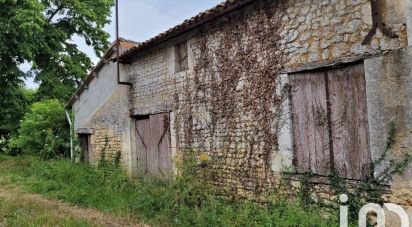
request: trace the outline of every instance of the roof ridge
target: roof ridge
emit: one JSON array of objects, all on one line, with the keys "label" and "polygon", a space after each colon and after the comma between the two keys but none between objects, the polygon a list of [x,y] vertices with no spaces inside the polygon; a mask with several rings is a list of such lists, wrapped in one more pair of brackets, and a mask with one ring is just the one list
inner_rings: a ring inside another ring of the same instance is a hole
[{"label": "roof ridge", "polygon": [[124,37],[119,37],[119,40],[123,42],[126,42],[135,44],[139,44],[142,42],[135,41],[130,39],[122,38]]},{"label": "roof ridge", "polygon": [[216,19],[230,12],[241,8],[247,5],[256,1],[257,0],[226,0],[211,8],[201,12],[194,16],[190,18],[185,20],[181,23],[141,43],[137,46],[128,50],[119,57],[119,61],[125,61],[132,56],[140,51],[156,45],[169,39],[177,36],[204,24],[208,22]]}]

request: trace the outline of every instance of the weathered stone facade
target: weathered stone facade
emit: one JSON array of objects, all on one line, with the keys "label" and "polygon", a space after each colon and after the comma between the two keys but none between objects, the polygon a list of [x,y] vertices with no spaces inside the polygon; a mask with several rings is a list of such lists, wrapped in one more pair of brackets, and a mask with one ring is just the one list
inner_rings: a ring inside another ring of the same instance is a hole
[{"label": "weathered stone facade", "polygon": [[[388,123],[395,118],[399,127],[400,136],[397,147],[401,147],[401,153],[410,153],[410,108],[409,99],[410,79],[409,52],[404,50],[408,45],[404,8],[405,2],[384,2],[384,18],[386,25],[400,37],[391,39],[378,30],[369,45],[360,44],[372,26],[371,6],[369,1],[287,1],[283,4],[269,1],[270,8],[266,3],[252,5],[203,26],[194,31],[141,53],[128,69],[129,75],[137,86],[131,93],[134,113],[150,114],[159,111],[173,111],[175,115],[172,134],[177,138],[173,148],[178,154],[190,150],[208,154],[212,160],[206,167],[206,177],[226,193],[239,198],[257,198],[271,192],[281,183],[280,173],[293,171],[293,146],[290,134],[288,99],[284,97],[282,87],[289,82],[286,73],[365,59],[372,159],[379,159],[386,144]],[[391,190],[382,197],[387,201],[410,207],[412,196],[410,164],[401,176],[397,175],[391,183]],[[186,72],[174,73],[174,44],[188,39],[189,68]],[[309,184],[311,198],[321,202],[338,201],[329,182]],[[289,190],[297,192],[302,189],[298,182],[293,181]],[[396,216],[387,219],[389,224],[396,224]],[[384,167],[376,166],[376,175]],[[355,187],[356,182],[351,182],[347,187]],[[150,100],[146,94],[154,94]]]},{"label": "weathered stone facade", "polygon": [[[408,49],[395,51],[382,56],[365,60],[367,88],[369,92],[368,101],[369,115],[369,125],[371,149],[373,149],[372,157],[373,161],[379,159],[385,151],[385,147],[387,142],[388,129],[388,122],[394,122],[396,126],[396,145],[391,149],[391,153],[385,161],[375,167],[375,175],[382,173],[390,163],[390,159],[397,160],[402,160],[405,154],[411,154],[412,150],[412,124],[411,105],[410,101],[412,98],[412,83],[411,78],[412,50],[410,46]],[[394,176],[392,184],[392,190],[393,194],[385,196],[388,200],[398,204],[412,206],[412,166],[410,163],[405,169],[402,174]]]},{"label": "weathered stone facade", "polygon": [[90,163],[96,164],[100,157],[100,153],[105,149],[107,159],[111,159],[117,152],[121,152],[122,160],[122,165],[126,168],[128,168],[128,160],[130,152],[128,152],[130,146],[127,139],[129,135],[129,127],[130,123],[127,97],[125,98],[127,94],[127,89],[123,88],[120,88],[112,94],[109,100],[107,100],[87,122],[83,123],[82,127],[94,128],[94,132],[91,136],[90,144],[91,143]]},{"label": "weathered stone facade", "polygon": [[[399,38],[394,39],[384,36],[382,32],[378,31],[371,41],[370,45],[362,45],[363,40],[370,30],[372,25],[371,4],[369,0],[343,1],[335,1],[331,0],[321,1],[288,1],[285,15],[282,18],[282,28],[279,30],[282,37],[282,42],[281,51],[287,54],[286,61],[287,59],[286,67],[292,68],[300,65],[316,63],[334,62],[338,59],[348,57],[352,58],[357,55],[376,54],[381,51],[396,49],[407,46],[407,40],[405,19],[387,24],[394,33],[399,35]],[[391,21],[390,15],[402,15],[401,9],[392,9],[398,11],[386,16],[386,21]],[[383,12],[389,12],[389,7],[385,4],[386,8]]]},{"label": "weathered stone facade", "polygon": [[141,57],[138,57],[131,67],[127,68],[129,76],[134,76],[131,80],[134,88],[130,91],[131,103],[131,109],[133,114],[145,114],[168,110],[171,108],[171,101],[170,94],[174,93],[172,79],[169,73],[170,57],[167,48],[157,48],[157,49]]},{"label": "weathered stone facade", "polygon": [[[114,55],[116,46],[112,45],[98,65],[100,65],[90,73],[81,89],[75,94],[69,103],[75,113],[74,126],[75,133],[88,136],[88,151],[80,151],[87,152],[88,163],[95,164],[99,161],[101,152],[105,150],[105,156],[110,161],[119,151],[121,154],[121,164],[125,169],[129,169],[131,165],[131,160],[130,129],[131,121],[129,111],[128,86],[119,86],[116,77],[116,64],[110,60]],[[120,52],[123,53],[128,49],[134,47],[137,43],[121,39]],[[127,79],[123,72],[119,80],[126,81]]]},{"label": "weathered stone facade", "polygon": [[[275,185],[277,172],[292,169],[291,160],[293,156],[292,145],[286,146],[287,150],[279,150],[280,138],[285,137],[289,130],[284,130],[289,120],[284,112],[287,101],[280,84],[287,84],[287,76],[282,79],[280,74],[379,56],[383,52],[406,48],[407,42],[406,23],[403,8],[388,2],[383,4],[384,17],[387,27],[400,37],[391,39],[378,30],[370,44],[362,45],[363,40],[372,27],[371,5],[369,0],[343,1],[325,1],[291,0],[289,1],[259,1],[200,27],[195,30],[138,54],[126,70],[134,85],[130,93],[133,114],[151,114],[164,111],[175,111],[175,129],[172,133],[177,139],[175,146],[181,151],[189,149],[209,154],[213,161],[209,167],[212,183],[241,197],[250,197],[263,192],[272,190]],[[189,70],[175,74],[174,45],[186,39],[189,47]]]},{"label": "weathered stone facade", "polygon": [[[114,136],[114,141],[122,141],[121,148],[130,173],[136,174],[137,165],[136,150],[135,117],[170,111],[171,151],[175,159],[189,150],[208,155],[211,160],[205,167],[207,179],[225,193],[240,198],[253,198],[260,199],[275,189],[282,179],[281,173],[294,173],[293,156],[294,158],[288,91],[289,87],[288,74],[300,71],[359,61],[364,63],[365,70],[370,147],[373,160],[378,160],[385,148],[389,122],[395,119],[399,129],[399,140],[393,152],[412,153],[411,134],[412,111],[411,98],[411,46],[412,40],[407,41],[411,25],[408,0],[382,1],[383,23],[398,37],[390,38],[378,29],[369,44],[361,45],[372,26],[371,2],[367,0],[261,0],[252,1],[232,11],[173,36],[168,37],[129,56],[122,72],[132,85],[128,91],[122,90],[106,102],[101,110],[93,116],[97,121],[90,121],[90,127],[103,122],[110,127],[110,136]],[[412,168],[409,164],[403,176],[396,176],[391,186],[394,191],[385,198],[406,206],[411,206],[412,190]],[[178,72],[175,45],[187,41],[188,70]],[[334,200],[334,196],[328,194],[329,188],[318,183],[313,192],[326,200]],[[376,176],[387,163],[374,169]],[[98,132],[100,140],[105,133]]]}]

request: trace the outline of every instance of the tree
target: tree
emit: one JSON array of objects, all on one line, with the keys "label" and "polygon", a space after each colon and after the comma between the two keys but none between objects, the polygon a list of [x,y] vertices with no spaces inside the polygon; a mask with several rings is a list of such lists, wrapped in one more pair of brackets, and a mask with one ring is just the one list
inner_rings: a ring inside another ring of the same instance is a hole
[{"label": "tree", "polygon": [[14,86],[4,89],[0,89],[0,97],[8,97],[6,98],[1,98],[0,101],[0,140],[4,140],[9,138],[17,131],[20,121],[24,115],[28,110],[33,101],[34,91],[23,87],[12,87]]},{"label": "tree", "polygon": [[24,115],[29,109],[29,106],[33,103],[35,91],[21,86],[17,87],[9,87],[5,89],[0,89],[0,97],[9,97],[7,98],[0,98],[0,106],[3,108],[0,108],[0,152],[8,151],[8,140],[11,137],[16,135],[20,122]]},{"label": "tree", "polygon": [[[16,87],[24,77],[34,76],[36,82],[40,83],[38,91],[38,99],[56,98],[60,100],[67,100],[74,91],[92,64],[90,60],[71,40],[77,36],[84,38],[86,44],[92,46],[99,57],[107,47],[109,35],[103,29],[106,24],[110,22],[109,18],[113,4],[113,0],[0,0],[0,43],[2,47],[0,51],[0,88]],[[29,72],[23,73],[18,67],[27,61],[33,66]]]},{"label": "tree", "polygon": [[18,134],[11,141],[12,148],[17,148],[24,153],[28,153],[39,154],[42,158],[47,159],[53,158],[58,155],[67,156],[69,150],[68,145],[70,128],[66,120],[65,111],[62,103],[56,99],[52,99],[32,104],[30,111],[26,114],[21,122]]}]

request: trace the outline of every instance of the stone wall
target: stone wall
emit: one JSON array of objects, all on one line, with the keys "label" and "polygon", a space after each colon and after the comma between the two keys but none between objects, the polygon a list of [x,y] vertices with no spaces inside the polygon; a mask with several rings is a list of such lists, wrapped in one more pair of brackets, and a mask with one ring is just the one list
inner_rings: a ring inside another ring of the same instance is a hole
[{"label": "stone wall", "polygon": [[[379,175],[389,167],[391,159],[397,162],[403,161],[406,153],[412,155],[412,105],[410,101],[412,98],[412,75],[411,71],[412,63],[412,50],[410,46],[407,50],[401,50],[382,56],[376,58],[372,58],[365,61],[366,75],[368,98],[368,112],[371,150],[373,160],[379,159],[385,151],[389,128],[389,123],[394,122],[396,129],[396,144],[390,149],[383,162],[376,166],[375,171],[375,175]],[[384,196],[387,201],[401,205],[412,207],[412,163],[410,163],[401,174],[396,174],[391,182],[392,193],[388,194]]]},{"label": "stone wall", "polygon": [[[369,0],[295,0],[273,1],[259,1],[200,27],[189,33],[173,39],[138,55],[131,65],[125,66],[133,84],[130,94],[132,115],[142,115],[171,110],[175,113],[174,126],[172,134],[176,134],[177,148],[182,152],[189,150],[208,154],[211,159],[208,169],[208,177],[212,183],[227,192],[242,198],[251,197],[271,191],[277,184],[276,171],[285,171],[293,168],[290,161],[293,154],[288,127],[287,99],[284,92],[288,83],[279,75],[303,69],[330,65],[339,62],[363,59],[407,46],[407,38],[404,11],[403,7],[396,7],[389,1],[383,1],[384,17],[387,27],[400,37],[391,39],[378,30],[369,45],[360,45],[372,26],[371,6]],[[174,44],[188,39],[189,53],[189,70],[175,74]]]},{"label": "stone wall", "polygon": [[[87,89],[83,91],[73,105],[73,110],[75,114],[74,129],[77,133],[84,131],[91,132],[90,139],[89,163],[96,164],[99,159],[100,153],[105,146],[106,148],[106,155],[109,159],[117,152],[121,152],[122,164],[127,170],[131,166],[130,161],[131,150],[130,145],[130,130],[129,101],[128,94],[129,90],[129,86],[118,86],[116,76],[116,64],[112,62],[108,62],[97,72],[96,76],[89,84]],[[126,78],[123,75],[122,80]]]},{"label": "stone wall", "polygon": [[[336,193],[337,187],[331,184],[329,178],[313,177],[305,180],[301,177],[288,177],[283,181],[287,183],[282,186],[282,192],[285,192],[289,196],[296,198],[303,197],[304,200],[310,201],[325,205],[325,209],[329,209],[331,213],[338,211],[340,205],[344,205],[348,206],[348,203],[344,204],[340,204],[339,197],[340,193]],[[396,194],[407,194],[406,189],[400,189],[392,190],[394,193],[387,187],[383,187],[378,190],[382,195],[383,201],[400,205],[406,212],[410,220],[412,220],[412,209],[410,196],[396,199],[393,195]],[[367,200],[364,198],[359,198],[357,192],[359,192],[359,182],[354,181],[352,182],[343,180],[339,183],[344,185],[348,189],[349,193],[342,193],[348,196],[350,203],[356,202],[360,199],[363,203],[367,202],[372,203],[372,202],[377,203],[376,201]],[[385,226],[401,226],[401,220],[397,213],[392,212],[385,208]],[[355,217],[350,217],[348,219],[356,222],[359,218],[352,219]],[[356,208],[349,206],[350,213],[357,211],[351,210]],[[378,191],[375,187],[376,193]]]},{"label": "stone wall", "polygon": [[170,47],[166,48],[162,47],[160,48],[156,48],[148,53],[145,53],[137,57],[131,66],[126,66],[127,75],[130,75],[131,81],[133,88],[130,93],[131,111],[133,115],[142,115],[164,111],[170,109],[173,98],[171,95],[174,88],[173,79],[169,72],[169,67],[171,67],[171,63],[169,51]]},{"label": "stone wall", "polygon": [[[372,26],[370,0],[262,0],[206,24],[186,34],[169,40],[137,55],[131,64],[122,65],[122,77],[130,78],[131,88],[116,83],[113,63],[106,64],[73,106],[76,113],[75,129],[90,128],[94,133],[91,137],[91,162],[96,163],[100,152],[108,141],[107,153],[109,157],[117,151],[122,151],[122,164],[132,175],[137,173],[136,141],[134,116],[171,111],[171,140],[173,157],[179,157],[189,151],[208,156],[209,161],[205,163],[203,177],[226,194],[238,198],[263,199],[283,182],[279,174],[283,172],[293,172],[293,148],[290,131],[291,126],[288,99],[288,73],[346,62],[365,59],[371,150],[374,159],[380,156],[385,146],[388,122],[395,119],[400,128],[395,152],[411,152],[412,107],[408,101],[412,99],[410,66],[412,54],[410,50],[393,51],[407,47],[406,13],[411,24],[411,16],[405,12],[407,0],[383,1],[383,17],[387,27],[400,36],[391,40],[378,29],[370,44],[360,45]],[[384,195],[385,200],[411,207],[412,166],[409,166],[403,175],[396,175],[392,185],[392,192]],[[189,70],[176,73],[175,49],[174,45],[186,40],[188,44]],[[310,195],[313,199],[324,202],[337,201],[327,182],[311,184]],[[302,187],[298,180],[290,182],[290,193],[295,193]],[[375,172],[379,173],[384,166],[378,166]]]},{"label": "stone wall", "polygon": [[92,150],[90,153],[90,162],[95,165],[99,160],[101,152],[105,150],[106,157],[110,160],[115,156],[117,152],[121,152],[121,157],[122,165],[125,169],[129,169],[130,161],[130,134],[129,129],[130,121],[128,105],[128,87],[118,87],[112,95],[94,114],[90,119],[83,124],[83,127],[89,128],[93,128],[94,133],[91,136],[91,144]]},{"label": "stone wall", "polygon": [[[201,28],[195,36],[191,38],[194,65],[186,78],[186,85],[177,90],[176,115],[176,126],[179,148],[193,149],[209,154],[213,160],[209,172],[213,183],[226,190],[243,197],[249,197],[270,190],[276,183],[274,169],[283,171],[294,168],[291,164],[292,150],[279,151],[279,135],[286,122],[281,120],[284,112],[287,99],[282,92],[282,88],[278,86],[281,72],[293,71],[307,67],[317,67],[340,61],[356,59],[378,54],[384,51],[398,49],[407,46],[406,29],[404,23],[388,24],[400,37],[392,39],[378,31],[369,45],[362,46],[361,43],[371,28],[372,23],[370,2],[366,0],[348,1],[312,1],[297,0],[287,1],[261,1]],[[273,162],[280,166],[273,167]],[[282,160],[281,155],[287,159]]]},{"label": "stone wall", "polygon": [[[370,0],[344,0],[340,1],[326,0],[319,1],[295,0],[293,1],[288,1],[286,12],[282,19],[282,27],[279,31],[282,37],[282,42],[281,51],[287,53],[286,59],[287,61],[286,67],[292,69],[300,66],[306,64],[334,62],[339,59],[368,54],[375,54],[385,50],[389,50],[396,49],[407,46],[407,41],[405,17],[402,10],[392,7],[393,3],[387,4],[383,4],[383,12],[387,14],[388,20],[387,27],[395,33],[399,35],[399,38],[392,39],[383,35],[379,29],[369,45],[362,45],[361,43],[371,29],[372,21]],[[398,18],[398,20],[389,20],[389,14],[394,18]]]},{"label": "stone wall", "polygon": [[278,149],[277,134],[282,123],[278,121],[281,109],[279,105],[285,97],[276,83],[284,55],[277,52],[280,46],[279,24],[285,5],[279,3],[273,7],[267,3],[260,5],[255,5],[250,8],[239,11],[224,19],[211,23],[192,38],[192,47],[194,63],[192,70],[186,78],[186,84],[177,92],[176,113],[176,122],[177,140],[180,148],[194,150],[198,152],[208,154],[211,159],[208,169],[208,179],[225,193],[244,198],[263,194],[276,184],[271,167],[271,161],[272,153]]},{"label": "stone wall", "polygon": [[94,124],[94,132],[92,136],[90,141],[92,150],[89,157],[89,162],[94,165],[98,163],[101,157],[103,150],[105,157],[107,160],[111,160],[115,156],[117,152],[122,152],[122,146],[121,135],[114,133],[110,128],[105,125],[101,123]]}]

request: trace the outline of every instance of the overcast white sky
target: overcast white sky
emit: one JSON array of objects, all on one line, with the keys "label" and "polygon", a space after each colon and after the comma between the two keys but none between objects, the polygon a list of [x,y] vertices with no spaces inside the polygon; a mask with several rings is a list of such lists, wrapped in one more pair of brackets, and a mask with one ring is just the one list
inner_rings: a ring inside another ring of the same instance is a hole
[{"label": "overcast white sky", "polygon": [[[119,32],[121,37],[137,41],[144,41],[182,22],[186,19],[191,17],[222,2],[224,0],[119,0]],[[82,39],[77,39],[73,40],[78,44],[81,50],[88,54],[95,64],[98,60],[91,48],[87,47]],[[112,13],[112,23],[106,26],[105,30],[110,33],[111,37],[110,42],[114,41],[115,37],[115,22],[114,7]],[[26,86],[33,88],[37,86],[31,78],[26,81]],[[29,66],[28,65],[21,67],[27,69]]]}]

